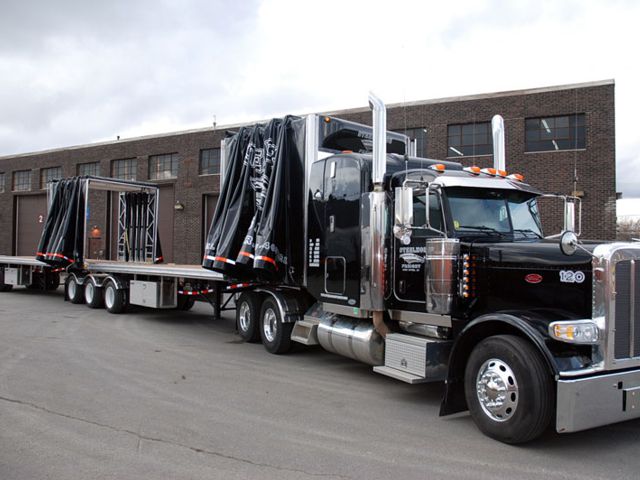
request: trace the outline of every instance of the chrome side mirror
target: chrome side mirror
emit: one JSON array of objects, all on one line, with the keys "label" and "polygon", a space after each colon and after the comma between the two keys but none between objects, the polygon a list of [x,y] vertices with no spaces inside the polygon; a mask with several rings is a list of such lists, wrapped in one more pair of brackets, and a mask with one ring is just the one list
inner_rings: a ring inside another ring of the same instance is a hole
[{"label": "chrome side mirror", "polygon": [[411,233],[411,226],[413,222],[413,188],[405,186],[395,188],[395,204],[394,225],[393,230],[394,234],[404,245],[408,245],[410,243]]},{"label": "chrome side mirror", "polygon": [[565,231],[560,238],[560,249],[563,254],[569,256],[573,255],[576,251],[578,247],[578,238],[576,234],[572,231]]}]

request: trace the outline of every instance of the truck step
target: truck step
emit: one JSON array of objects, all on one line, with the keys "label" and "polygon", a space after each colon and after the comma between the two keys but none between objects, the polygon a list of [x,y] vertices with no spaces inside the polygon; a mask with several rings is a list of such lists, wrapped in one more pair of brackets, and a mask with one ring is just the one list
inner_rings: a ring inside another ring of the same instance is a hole
[{"label": "truck step", "polygon": [[309,320],[305,318],[304,320],[300,320],[295,323],[291,336],[291,340],[306,345],[319,345],[317,334],[318,322],[313,319]]},{"label": "truck step", "polygon": [[444,380],[446,375],[448,359],[452,343],[450,340],[444,340],[428,338],[423,336],[394,333],[387,335],[385,341],[385,359],[384,366],[375,367],[374,371],[400,380],[410,384]]},{"label": "truck step", "polygon": [[380,374],[402,381],[406,383],[412,384],[425,383],[431,380],[413,374],[390,367],[386,366],[373,366],[373,371]]}]

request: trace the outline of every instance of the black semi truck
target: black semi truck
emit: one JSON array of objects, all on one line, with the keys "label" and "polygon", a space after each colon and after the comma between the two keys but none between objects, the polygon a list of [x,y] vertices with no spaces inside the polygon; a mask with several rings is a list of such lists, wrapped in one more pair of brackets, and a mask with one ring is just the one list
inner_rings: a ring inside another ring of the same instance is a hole
[{"label": "black semi truck", "polygon": [[[579,199],[563,196],[565,217],[562,235],[544,236],[537,201],[544,193],[524,182],[522,176],[505,172],[503,122],[494,117],[495,168],[464,167],[457,163],[417,158],[407,136],[387,131],[384,102],[370,94],[373,128],[327,116],[288,117],[234,131],[223,143],[223,183],[201,267],[145,265],[138,262],[75,263],[67,267],[67,296],[80,303],[82,288],[91,307],[104,305],[113,313],[122,312],[130,299],[147,306],[173,309],[186,294],[218,292],[221,285],[234,295],[238,333],[248,342],[261,341],[270,353],[287,353],[294,342],[311,345],[372,365],[375,372],[412,384],[445,380],[442,416],[467,410],[486,435],[507,443],[522,443],[536,438],[554,423],[558,432],[571,432],[640,417],[640,304],[640,270],[635,267],[640,251],[640,244],[579,242],[575,229]],[[17,257],[0,257],[6,283],[17,284]],[[153,189],[150,185],[134,184],[119,189]],[[153,291],[152,301],[143,302],[145,291]],[[93,180],[104,187],[108,180]]]}]

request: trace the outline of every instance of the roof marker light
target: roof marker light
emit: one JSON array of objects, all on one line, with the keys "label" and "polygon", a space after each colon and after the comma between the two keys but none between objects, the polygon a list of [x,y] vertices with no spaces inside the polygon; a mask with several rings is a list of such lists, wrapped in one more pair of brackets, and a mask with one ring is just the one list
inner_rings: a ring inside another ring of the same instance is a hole
[{"label": "roof marker light", "polygon": [[518,181],[523,182],[524,180],[524,176],[520,174],[516,173],[517,174],[512,174],[507,177],[509,179]]},{"label": "roof marker light", "polygon": [[472,166],[470,167],[465,167],[463,170],[467,172],[475,175],[479,175],[481,172],[481,168],[477,166]]},{"label": "roof marker light", "polygon": [[494,176],[496,176],[497,172],[497,170],[493,168],[483,168],[485,169],[481,169],[481,172],[487,175]]},{"label": "roof marker light", "polygon": [[497,170],[497,175],[504,178],[505,177],[507,177],[507,172],[504,170]]},{"label": "roof marker light", "polygon": [[444,172],[446,168],[444,164],[433,164],[435,165],[431,165],[429,168],[436,171],[440,173],[442,173]]}]

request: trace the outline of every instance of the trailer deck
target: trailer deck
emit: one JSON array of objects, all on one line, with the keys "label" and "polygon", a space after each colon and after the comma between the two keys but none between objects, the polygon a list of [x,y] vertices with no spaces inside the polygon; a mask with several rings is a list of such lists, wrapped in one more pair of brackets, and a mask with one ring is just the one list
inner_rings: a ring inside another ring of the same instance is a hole
[{"label": "trailer deck", "polygon": [[153,264],[138,262],[126,262],[102,260],[93,260],[87,259],[85,262],[87,271],[91,273],[115,273],[137,275],[150,275],[162,277],[165,276],[194,279],[199,279],[213,281],[224,281],[223,275],[203,268],[199,265],[181,264]]}]

